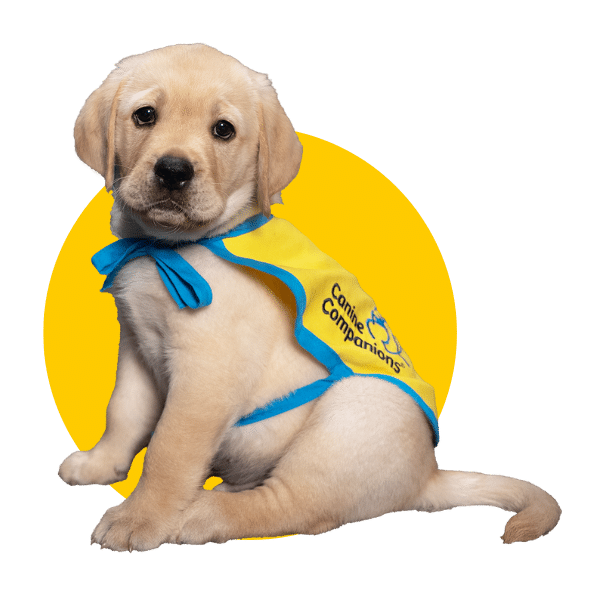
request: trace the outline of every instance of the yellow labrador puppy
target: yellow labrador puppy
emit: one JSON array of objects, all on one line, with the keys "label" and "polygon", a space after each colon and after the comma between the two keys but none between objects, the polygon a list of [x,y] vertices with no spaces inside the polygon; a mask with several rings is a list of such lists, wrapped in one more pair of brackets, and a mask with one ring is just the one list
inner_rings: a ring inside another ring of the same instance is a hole
[{"label": "yellow labrador puppy", "polygon": [[[76,152],[83,161],[103,175],[115,198],[110,226],[117,237],[160,240],[157,245],[185,260],[206,281],[213,299],[199,309],[177,307],[169,288],[169,278],[148,253],[123,263],[111,283],[118,310],[121,334],[116,385],[108,406],[106,431],[93,450],[71,454],[61,465],[59,474],[69,485],[108,484],[125,479],[135,454],[148,445],[143,472],[137,488],[121,505],[107,511],[93,533],[92,541],[115,550],[147,550],[168,542],[195,544],[294,533],[316,534],[353,522],[400,510],[438,511],[461,505],[487,504],[518,513],[508,521],[503,540],[509,542],[532,540],[552,530],[561,512],[554,498],[532,484],[505,477],[437,470],[431,424],[413,398],[395,385],[379,378],[351,376],[334,383],[317,399],[271,418],[236,428],[239,419],[298,389],[328,377],[328,370],[299,344],[294,333],[295,305],[288,288],[213,254],[206,245],[186,242],[216,238],[256,216],[269,215],[271,205],[299,171],[302,148],[268,78],[203,44],[167,48],[124,59],[87,101],[75,125]],[[213,491],[205,491],[201,484],[212,474],[225,481]]]}]

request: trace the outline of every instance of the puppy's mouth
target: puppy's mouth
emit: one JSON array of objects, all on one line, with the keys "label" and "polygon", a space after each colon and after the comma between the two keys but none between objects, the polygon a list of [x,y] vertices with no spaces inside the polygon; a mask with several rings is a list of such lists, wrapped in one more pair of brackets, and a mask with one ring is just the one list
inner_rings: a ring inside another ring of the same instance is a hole
[{"label": "puppy's mouth", "polygon": [[177,228],[181,230],[190,230],[204,226],[209,223],[213,219],[207,218],[198,218],[197,214],[192,217],[184,204],[172,198],[158,201],[149,206],[142,209],[134,210],[147,225],[157,226],[167,228]]}]

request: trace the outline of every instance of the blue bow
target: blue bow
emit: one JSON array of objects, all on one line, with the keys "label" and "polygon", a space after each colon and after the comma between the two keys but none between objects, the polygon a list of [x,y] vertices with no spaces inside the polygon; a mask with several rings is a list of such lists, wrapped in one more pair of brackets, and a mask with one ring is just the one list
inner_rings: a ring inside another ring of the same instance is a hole
[{"label": "blue bow", "polygon": [[92,263],[100,273],[107,276],[101,291],[105,291],[111,287],[118,272],[128,261],[141,256],[151,256],[155,261],[159,274],[172,297],[180,308],[190,307],[194,309],[212,304],[212,291],[207,281],[184,259],[173,249],[156,240],[141,238],[124,238],[113,243],[96,253],[92,258]]},{"label": "blue bow", "polygon": [[[180,308],[190,307],[195,309],[212,304],[212,291],[207,281],[167,243],[156,239],[142,238],[125,238],[112,243],[92,256],[92,263],[100,273],[107,276],[101,291],[105,291],[111,287],[118,272],[128,261],[141,256],[151,256],[155,261],[159,274],[172,297]],[[272,218],[258,213],[222,235],[190,242],[180,242],[177,247],[198,243],[218,253],[218,242],[227,238],[240,236],[263,226]]]}]

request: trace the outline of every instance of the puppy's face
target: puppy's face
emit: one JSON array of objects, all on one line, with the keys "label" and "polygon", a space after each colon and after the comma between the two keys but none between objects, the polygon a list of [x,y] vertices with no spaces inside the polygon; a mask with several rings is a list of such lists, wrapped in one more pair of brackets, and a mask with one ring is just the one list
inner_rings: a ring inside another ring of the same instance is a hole
[{"label": "puppy's face", "polygon": [[239,213],[252,208],[269,212],[270,198],[288,184],[298,171],[301,154],[301,146],[266,77],[248,69],[234,59],[205,45],[172,47],[125,59],[86,103],[75,127],[76,147],[82,160],[106,176],[107,189],[113,188],[117,205],[148,234],[165,238],[174,233],[193,237],[225,223]]},{"label": "puppy's face", "polygon": [[116,154],[115,161],[120,179],[114,183],[120,199],[147,222],[159,226],[193,229],[215,221],[224,211],[229,197],[243,188],[247,189],[256,178],[259,126],[257,96],[247,71],[237,62],[217,54],[208,61],[198,61],[196,55],[184,54],[176,59],[163,52],[148,59],[144,67],[133,72],[117,109],[115,139]]}]

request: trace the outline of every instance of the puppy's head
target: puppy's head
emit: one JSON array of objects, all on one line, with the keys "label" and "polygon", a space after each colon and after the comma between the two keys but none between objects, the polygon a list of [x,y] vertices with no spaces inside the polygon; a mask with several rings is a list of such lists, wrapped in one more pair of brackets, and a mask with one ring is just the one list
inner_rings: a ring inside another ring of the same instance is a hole
[{"label": "puppy's head", "polygon": [[168,239],[192,239],[225,230],[259,210],[268,216],[271,203],[297,174],[303,149],[267,77],[243,66],[236,60],[204,45],[184,45],[169,47],[124,59],[85,103],[75,125],[76,151],[82,160],[105,177],[106,189],[114,191],[113,230],[116,235],[151,235]]}]

